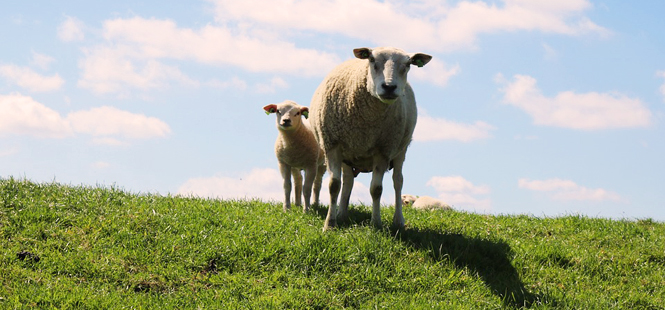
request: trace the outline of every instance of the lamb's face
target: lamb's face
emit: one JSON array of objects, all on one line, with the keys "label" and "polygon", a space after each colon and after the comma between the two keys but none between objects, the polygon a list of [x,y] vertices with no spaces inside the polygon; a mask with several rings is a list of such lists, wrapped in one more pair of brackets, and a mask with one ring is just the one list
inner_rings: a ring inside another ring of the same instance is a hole
[{"label": "lamb's face", "polygon": [[413,64],[421,67],[431,60],[431,56],[419,53],[413,54],[408,54],[399,49],[393,48],[378,48],[374,49],[364,48],[354,49],[354,55],[358,58],[368,60],[368,75],[367,88],[371,95],[385,103],[390,104],[394,102],[402,95],[407,84],[407,75],[411,65]]},{"label": "lamb's face", "polygon": [[288,131],[297,129],[302,124],[302,120],[301,116],[304,115],[307,119],[308,108],[299,105],[292,101],[286,101],[277,105],[273,104],[263,107],[267,114],[275,113],[277,118],[276,121],[277,128],[284,131]]},{"label": "lamb's face", "polygon": [[412,195],[404,194],[402,196],[401,194],[402,204],[405,205],[409,205],[414,203],[416,199],[416,197]]}]

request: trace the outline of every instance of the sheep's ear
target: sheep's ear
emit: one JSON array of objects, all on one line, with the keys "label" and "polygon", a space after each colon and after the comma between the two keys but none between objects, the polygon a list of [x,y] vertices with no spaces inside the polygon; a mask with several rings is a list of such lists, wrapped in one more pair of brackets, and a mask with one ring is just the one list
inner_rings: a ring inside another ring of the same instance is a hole
[{"label": "sheep's ear", "polygon": [[302,107],[300,110],[302,115],[307,119],[308,119],[308,115],[309,111],[307,107]]},{"label": "sheep's ear", "polygon": [[411,64],[415,65],[419,67],[422,67],[428,63],[432,58],[432,56],[426,54],[420,53],[416,53],[411,56]]},{"label": "sheep's ear", "polygon": [[363,59],[368,59],[371,55],[371,51],[373,51],[369,48],[357,48],[353,50],[353,52],[356,58]]},{"label": "sheep's ear", "polygon": [[264,109],[266,114],[268,115],[277,111],[277,106],[274,104],[269,104],[271,105],[267,105],[264,107],[262,108]]}]

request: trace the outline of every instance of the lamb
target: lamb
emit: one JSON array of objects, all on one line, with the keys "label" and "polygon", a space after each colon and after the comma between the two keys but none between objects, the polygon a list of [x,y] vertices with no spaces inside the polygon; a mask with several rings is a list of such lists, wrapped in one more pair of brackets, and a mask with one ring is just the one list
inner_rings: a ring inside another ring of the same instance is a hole
[{"label": "lamb", "polygon": [[414,209],[429,210],[441,209],[444,210],[452,210],[451,206],[438,199],[428,196],[422,196],[418,197],[411,195],[402,195],[402,201],[403,205],[411,205]]},{"label": "lamb", "polygon": [[[301,206],[301,193],[304,197],[305,203],[302,212],[307,212],[310,208],[310,198],[313,186],[314,194],[314,204],[319,205],[319,196],[323,175],[326,171],[323,152],[319,146],[312,131],[302,120],[301,116],[308,117],[308,108],[291,101],[287,100],[279,104],[269,104],[263,108],[267,114],[276,113],[277,119],[276,124],[279,134],[275,143],[275,153],[279,163],[280,172],[284,180],[283,185],[285,198],[283,205],[284,211],[290,209],[291,179],[292,174],[295,184],[295,205]],[[305,171],[304,187],[301,171]]]},{"label": "lamb", "polygon": [[[372,172],[370,191],[373,200],[371,222],[377,227],[381,227],[380,208],[383,177],[388,168],[393,168],[393,183],[395,191],[395,210],[393,218],[393,226],[400,228],[404,227],[401,199],[403,180],[402,170],[407,148],[411,141],[417,118],[417,111],[414,93],[407,80],[407,74],[411,65],[422,67],[432,59],[430,55],[419,53],[408,54],[400,49],[388,47],[374,48],[358,48],[353,50],[356,59],[348,60],[332,70],[317,88],[310,104],[311,123],[317,139],[325,153],[326,160],[331,177],[329,188],[331,200],[323,230],[328,230],[337,225],[337,220],[343,221],[348,218],[348,202],[353,184],[354,172]],[[342,196],[338,211],[338,197],[341,186]],[[342,184],[342,171],[344,179]]]}]

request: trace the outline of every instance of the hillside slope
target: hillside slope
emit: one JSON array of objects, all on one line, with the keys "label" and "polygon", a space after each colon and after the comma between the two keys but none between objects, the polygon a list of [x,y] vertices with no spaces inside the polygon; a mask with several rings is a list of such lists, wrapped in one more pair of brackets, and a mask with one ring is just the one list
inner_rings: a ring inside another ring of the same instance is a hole
[{"label": "hillside slope", "polygon": [[[538,309],[665,309],[665,224],[649,220],[619,221],[571,216],[544,219],[527,216],[491,216],[452,211],[432,211],[405,210],[407,225],[405,231],[377,230],[369,226],[370,210],[363,206],[352,206],[351,222],[331,232],[321,232],[325,209],[306,214],[300,211],[282,212],[280,204],[248,200],[219,200],[129,193],[115,187],[106,188],[43,184],[10,178],[0,180],[0,308],[148,308],[171,309],[204,308],[304,308],[317,309],[366,308],[426,308],[483,309],[524,307]],[[387,209],[382,212],[384,223],[389,223],[393,210]]]}]

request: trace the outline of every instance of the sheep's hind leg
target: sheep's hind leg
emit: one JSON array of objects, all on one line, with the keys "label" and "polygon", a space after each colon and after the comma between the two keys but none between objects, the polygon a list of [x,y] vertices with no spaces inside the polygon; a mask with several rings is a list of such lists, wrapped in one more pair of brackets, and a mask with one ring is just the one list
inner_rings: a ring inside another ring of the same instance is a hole
[{"label": "sheep's hind leg", "polygon": [[373,202],[372,209],[371,222],[375,227],[380,228],[382,226],[380,213],[381,209],[381,197],[383,189],[382,184],[384,175],[387,168],[387,164],[378,164],[373,168],[372,178],[370,186],[370,193],[372,197]]},{"label": "sheep's hind leg", "polygon": [[286,211],[290,209],[290,205],[291,183],[291,170],[290,166],[287,165],[279,162],[279,166],[280,170],[283,180],[284,200],[283,205],[283,210]]},{"label": "sheep's hind leg", "polygon": [[317,169],[317,174],[314,181],[313,188],[313,204],[317,206],[320,205],[320,192],[322,185],[322,180],[326,170],[326,166],[324,165],[320,165]]},{"label": "sheep's hind leg", "polygon": [[300,169],[295,168],[291,168],[291,173],[293,177],[293,181],[295,184],[295,205],[297,206],[301,206],[302,204],[302,196],[303,182],[303,178]]},{"label": "sheep's hind leg", "polygon": [[313,183],[317,173],[317,168],[314,164],[314,166],[310,167],[305,170],[305,176],[304,180],[303,189],[304,200],[303,212],[307,212],[310,208],[310,201],[312,190]]},{"label": "sheep's hind leg", "polygon": [[326,152],[329,172],[330,170],[331,178],[329,185],[330,199],[330,204],[323,229],[325,231],[334,228],[337,224],[337,206],[338,198],[341,187],[341,168],[342,163],[341,159],[341,155],[338,150],[334,149]]},{"label": "sheep's hind leg", "polygon": [[350,201],[350,197],[354,183],[354,176],[352,168],[348,165],[342,163],[342,177],[343,179],[342,184],[342,188],[341,199],[337,216],[338,221],[343,222],[348,221],[349,215],[348,208]]}]

